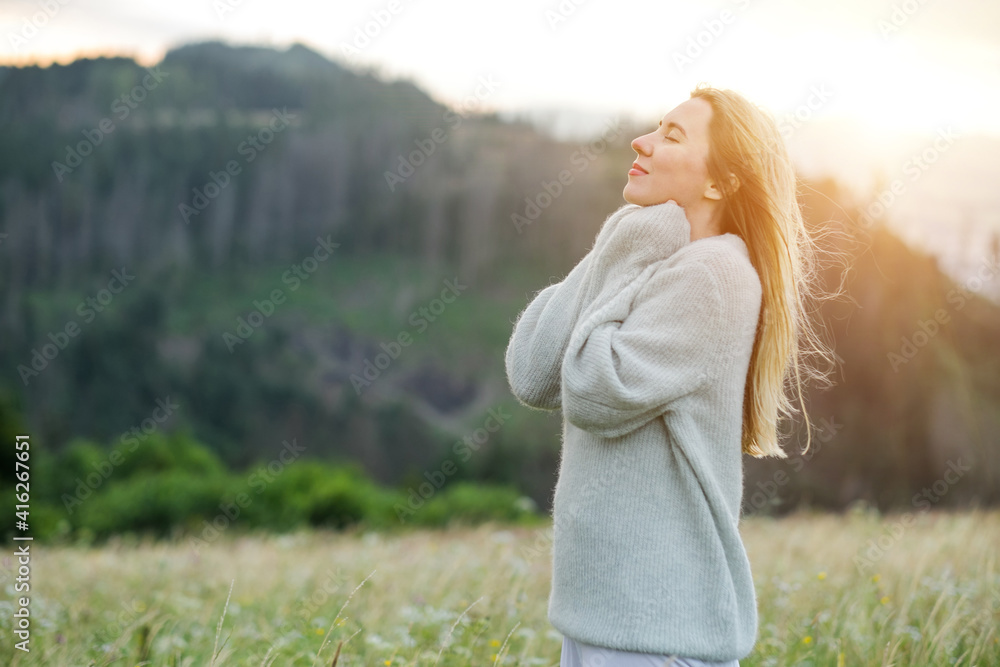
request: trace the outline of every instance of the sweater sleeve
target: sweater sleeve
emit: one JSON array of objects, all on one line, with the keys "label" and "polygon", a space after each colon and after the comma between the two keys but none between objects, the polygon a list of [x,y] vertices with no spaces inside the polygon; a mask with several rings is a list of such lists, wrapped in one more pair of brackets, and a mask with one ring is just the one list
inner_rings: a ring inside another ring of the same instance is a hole
[{"label": "sweater sleeve", "polygon": [[617,437],[627,434],[667,411],[670,403],[696,390],[709,380],[710,369],[714,368],[720,342],[726,335],[718,282],[705,264],[689,257],[680,262],[659,262],[649,266],[614,299],[591,310],[573,333],[562,364],[563,408],[566,419],[577,427],[605,437]]},{"label": "sweater sleeve", "polygon": [[616,296],[618,291],[638,275],[645,267],[671,255],[688,242],[690,227],[681,208],[672,202],[650,206],[624,205],[611,214],[602,227],[591,250],[562,282],[548,287],[539,292],[518,318],[505,354],[505,367],[512,392],[520,402],[530,407],[553,410],[561,407],[562,363],[570,338],[582,314],[594,306]]},{"label": "sweater sleeve", "polygon": [[607,243],[608,238],[626,215],[637,210],[638,206],[627,204],[620,207],[605,220],[591,249],[570,272],[562,282],[548,286],[539,292],[517,318],[505,354],[505,367],[509,385],[516,398],[524,405],[552,411],[561,407],[561,364],[571,333],[584,306],[593,295],[597,278],[591,270],[595,257]]}]

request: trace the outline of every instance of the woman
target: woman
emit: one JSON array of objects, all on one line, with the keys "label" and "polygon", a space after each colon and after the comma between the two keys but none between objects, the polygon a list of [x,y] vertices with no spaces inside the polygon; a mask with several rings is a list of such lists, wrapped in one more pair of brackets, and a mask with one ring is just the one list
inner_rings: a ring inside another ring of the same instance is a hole
[{"label": "woman", "polygon": [[742,455],[786,457],[777,441],[777,419],[796,412],[784,393],[785,376],[794,376],[800,403],[802,372],[823,378],[800,362],[799,350],[828,356],[804,312],[812,275],[812,246],[796,201],[795,176],[774,120],[736,93],[699,86],[686,101],[665,115],[655,130],[631,142],[637,155],[623,193],[626,204],[608,216],[591,250],[561,283],[542,289],[518,318],[504,359],[511,389],[521,402],[534,408],[563,411],[563,447],[553,503],[553,575],[547,618],[564,636],[561,666],[733,665],[752,651],[757,631],[756,597],[749,562],[738,531],[742,494]]}]

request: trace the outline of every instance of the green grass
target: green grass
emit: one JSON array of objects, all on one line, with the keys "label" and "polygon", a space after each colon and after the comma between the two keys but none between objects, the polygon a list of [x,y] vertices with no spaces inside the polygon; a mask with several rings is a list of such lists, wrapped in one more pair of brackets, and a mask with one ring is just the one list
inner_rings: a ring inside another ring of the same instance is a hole
[{"label": "green grass", "polygon": [[[545,619],[550,572],[548,545],[550,524],[537,529],[487,524],[478,527],[386,533],[303,532],[279,536],[225,534],[197,555],[185,541],[115,540],[99,548],[42,547],[35,550],[31,576],[32,652],[15,651],[9,639],[0,648],[0,663],[26,665],[330,665],[337,646],[343,642],[338,665],[558,665],[561,637]],[[860,572],[854,561],[871,540],[888,533],[898,518],[858,514],[843,516],[802,513],[776,520],[760,517],[745,518],[741,529],[754,572],[760,615],[760,632],[754,652],[740,662],[743,667],[766,665],[873,665],[916,666],[1000,664],[1000,581],[995,548],[1000,542],[1000,511],[957,514],[927,512],[897,536],[870,569]],[[0,625],[9,638],[15,562],[7,557]]]}]

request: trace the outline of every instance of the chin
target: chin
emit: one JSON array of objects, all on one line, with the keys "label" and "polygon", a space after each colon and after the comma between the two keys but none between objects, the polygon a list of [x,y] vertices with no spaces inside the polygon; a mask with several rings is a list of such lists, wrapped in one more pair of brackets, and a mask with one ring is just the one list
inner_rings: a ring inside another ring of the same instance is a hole
[{"label": "chin", "polygon": [[627,203],[642,206],[650,205],[650,201],[649,198],[637,193],[633,192],[627,187],[623,190],[623,198]]},{"label": "chin", "polygon": [[631,184],[627,184],[623,190],[623,198],[627,203],[641,206],[645,205],[644,199],[641,195],[637,195],[630,187]]}]

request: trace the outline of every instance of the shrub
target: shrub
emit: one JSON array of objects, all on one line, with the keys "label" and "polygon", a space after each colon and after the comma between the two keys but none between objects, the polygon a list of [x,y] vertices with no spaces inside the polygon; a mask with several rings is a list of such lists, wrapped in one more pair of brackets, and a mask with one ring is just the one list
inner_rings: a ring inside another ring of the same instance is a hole
[{"label": "shrub", "polygon": [[385,518],[392,503],[391,493],[374,484],[357,464],[333,465],[316,462],[301,462],[275,480],[269,502],[279,503],[286,508],[284,515],[286,521],[298,519],[311,525],[341,528],[362,523],[373,527],[386,525]]},{"label": "shrub", "polygon": [[221,475],[202,476],[179,470],[171,470],[166,472],[138,475],[108,486],[106,490],[85,501],[77,510],[75,525],[99,540],[123,531],[148,532],[158,536],[168,536],[175,527],[194,522],[201,523],[201,519],[211,520],[222,512],[220,507],[231,480]]},{"label": "shrub", "polygon": [[446,525],[452,523],[476,523],[488,521],[530,521],[536,517],[533,504],[514,489],[509,487],[485,485],[468,482],[458,482],[447,487],[437,495],[429,500],[425,506],[414,513],[413,518],[415,523],[425,525]]},{"label": "shrub", "polygon": [[218,457],[212,451],[185,432],[164,433],[158,431],[145,436],[141,439],[130,436],[117,448],[124,458],[117,467],[115,474],[117,479],[127,479],[136,475],[181,470],[193,475],[217,475],[225,472],[225,467]]},{"label": "shrub", "polygon": [[105,448],[90,440],[78,438],[71,441],[62,452],[53,455],[46,451],[33,452],[34,466],[32,477],[32,496],[37,500],[58,503],[60,507],[64,506],[63,495],[75,496],[80,487],[84,491],[78,495],[91,495],[85,490],[98,488],[105,483],[106,477],[101,474],[101,464],[106,458]]}]

